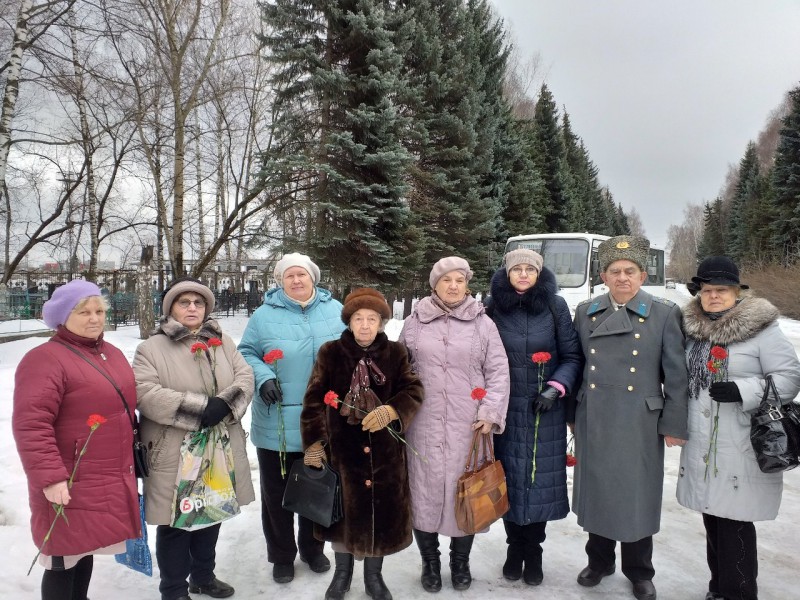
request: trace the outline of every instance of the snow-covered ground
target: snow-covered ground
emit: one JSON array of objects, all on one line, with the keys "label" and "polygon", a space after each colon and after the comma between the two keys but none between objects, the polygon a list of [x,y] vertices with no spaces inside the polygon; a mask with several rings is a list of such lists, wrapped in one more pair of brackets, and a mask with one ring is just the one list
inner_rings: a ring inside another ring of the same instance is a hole
[{"label": "snow-covered ground", "polygon": [[[506,547],[502,524],[496,523],[487,534],[477,536],[471,562],[474,582],[468,592],[453,592],[445,559],[443,568],[444,588],[435,597],[442,600],[454,598],[485,598],[490,594],[497,598],[604,599],[632,598],[630,584],[619,571],[594,588],[581,588],[575,578],[586,563],[584,548],[586,537],[572,516],[549,525],[544,550],[544,582],[537,588],[503,580],[501,573]],[[40,597],[41,568],[37,565],[30,576],[25,575],[36,550],[29,535],[29,515],[25,479],[15,449],[10,427],[14,372],[23,354],[46,339],[33,337],[0,345],[0,450],[5,482],[0,488],[0,561],[5,573],[0,579],[0,599],[31,600]],[[236,600],[261,598],[322,599],[332,573],[316,575],[297,559],[295,581],[281,586],[273,582],[261,528],[259,503],[245,506],[241,515],[223,524],[218,549],[216,574],[236,587]],[[707,589],[708,571],[705,559],[705,539],[700,515],[680,507],[674,499],[679,449],[668,449],[661,531],[655,538],[655,582],[660,600],[702,600]],[[760,571],[759,584],[762,600],[787,600],[798,597],[797,579],[800,565],[800,469],[785,474],[782,510],[777,520],[758,524]],[[89,595],[94,600],[138,600],[159,598],[157,571],[152,579],[129,570],[106,557],[97,557]],[[419,555],[414,545],[384,560],[384,577],[396,600],[431,599],[419,584]],[[128,327],[106,334],[106,339],[123,350],[130,361],[139,342],[137,327]],[[221,318],[222,328],[238,342],[246,324],[246,317]],[[366,600],[361,577],[361,566],[357,564],[348,600]],[[800,321],[781,320],[782,329],[800,350]],[[13,331],[41,328],[40,322],[5,324]],[[250,451],[251,475],[258,490],[257,464],[253,447]],[[386,332],[395,340],[402,322],[392,320]],[[669,291],[675,301],[684,302],[689,297],[681,289]],[[154,528],[150,528],[152,550],[154,546]],[[326,552],[332,560],[333,553],[327,546]],[[195,599],[209,598],[194,594]]]}]

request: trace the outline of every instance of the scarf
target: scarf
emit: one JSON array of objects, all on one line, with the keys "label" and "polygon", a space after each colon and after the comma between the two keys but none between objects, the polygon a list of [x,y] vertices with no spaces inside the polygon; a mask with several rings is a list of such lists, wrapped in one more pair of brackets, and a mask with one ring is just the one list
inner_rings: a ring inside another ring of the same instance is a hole
[{"label": "scarf", "polygon": [[449,313],[454,309],[462,305],[466,301],[470,294],[465,294],[463,298],[459,301],[454,303],[446,303],[435,291],[431,293],[431,297],[435,305],[436,305],[446,312]]},{"label": "scarf", "polygon": [[364,416],[379,406],[380,402],[375,393],[370,388],[370,376],[377,385],[383,385],[386,380],[385,376],[368,355],[359,360],[352,374],[350,388],[340,409],[340,415],[348,417],[347,424],[354,425],[360,423]]}]

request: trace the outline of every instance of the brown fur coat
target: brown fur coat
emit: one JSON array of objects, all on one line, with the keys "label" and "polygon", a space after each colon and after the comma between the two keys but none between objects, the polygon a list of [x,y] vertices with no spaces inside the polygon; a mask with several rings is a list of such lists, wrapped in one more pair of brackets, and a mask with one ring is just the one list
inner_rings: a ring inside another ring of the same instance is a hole
[{"label": "brown fur coat", "polygon": [[399,420],[388,425],[400,431],[406,429],[420,406],[424,395],[422,383],[411,369],[406,350],[401,344],[389,341],[384,333],[380,333],[366,352],[357,344],[350,330],[345,330],[339,340],[328,342],[321,347],[305,394],[301,422],[301,432],[305,449],[316,441],[324,441],[329,464],[339,473],[343,495],[344,518],[327,529],[315,524],[315,534],[319,539],[342,543],[348,551],[356,556],[380,557],[400,551],[410,545],[412,539],[410,498],[405,444],[397,440],[385,429],[372,434],[362,430],[361,424],[350,425],[339,410],[326,405],[323,400],[327,391],[333,391],[343,400],[349,389],[354,368],[362,357],[368,355],[386,376],[385,384],[379,386],[371,379],[370,385],[382,404],[392,405],[399,415]]}]

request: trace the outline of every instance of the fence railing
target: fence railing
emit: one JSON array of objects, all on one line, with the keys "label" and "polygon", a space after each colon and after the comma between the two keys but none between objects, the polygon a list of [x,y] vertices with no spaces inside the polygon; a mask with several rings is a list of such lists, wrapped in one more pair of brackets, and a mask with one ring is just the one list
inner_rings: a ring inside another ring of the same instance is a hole
[{"label": "fence railing", "polygon": [[[15,274],[5,288],[0,285],[0,320],[19,319],[41,319],[43,305],[57,287],[73,279],[82,277],[77,273],[25,271]],[[214,271],[201,278],[214,292],[216,301],[215,314],[229,316],[244,312],[249,316],[263,301],[263,290],[259,290],[259,281],[251,280],[242,281],[241,272],[229,272]],[[139,324],[136,288],[136,272],[131,270],[119,271],[99,272],[96,281],[109,301],[110,307],[107,316],[107,323],[115,326]],[[153,305],[156,318],[161,316],[161,291],[156,289],[153,293]],[[154,273],[153,287],[157,289],[158,273]],[[220,285],[220,289],[214,289],[215,281]]]}]

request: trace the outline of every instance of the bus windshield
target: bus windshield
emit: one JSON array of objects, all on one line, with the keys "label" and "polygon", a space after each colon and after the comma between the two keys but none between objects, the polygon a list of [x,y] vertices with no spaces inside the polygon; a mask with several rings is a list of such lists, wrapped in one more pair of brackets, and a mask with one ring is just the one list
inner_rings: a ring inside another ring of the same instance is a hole
[{"label": "bus windshield", "polygon": [[554,273],[559,287],[564,288],[581,287],[586,283],[589,251],[590,245],[589,241],[584,239],[543,239],[516,240],[509,240],[506,252],[519,248],[529,249],[537,252],[543,257],[544,265]]}]

